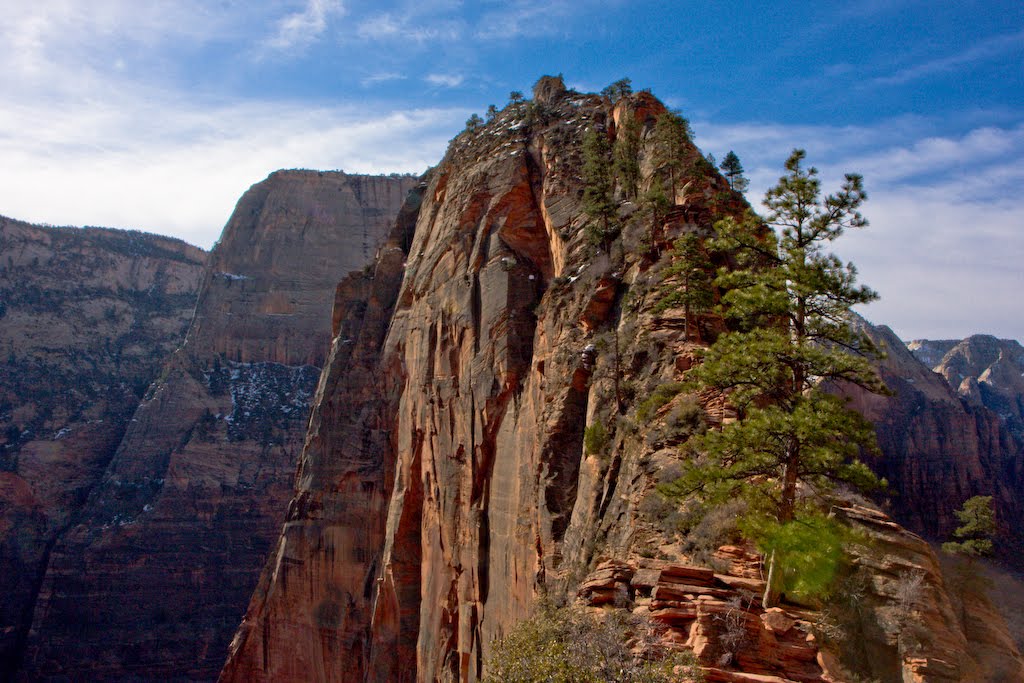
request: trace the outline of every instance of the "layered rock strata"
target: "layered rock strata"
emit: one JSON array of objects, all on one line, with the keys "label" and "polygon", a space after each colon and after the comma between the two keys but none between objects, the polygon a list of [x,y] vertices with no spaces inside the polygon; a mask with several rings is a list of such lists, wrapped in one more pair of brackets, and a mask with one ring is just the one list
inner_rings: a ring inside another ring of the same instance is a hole
[{"label": "layered rock strata", "polygon": [[291,480],[304,437],[310,401],[329,348],[331,311],[337,281],[348,271],[360,269],[372,258],[415,178],[354,176],[338,172],[285,171],[273,174],[243,195],[211,255],[186,343],[171,357],[135,412],[129,428],[77,523],[54,547],[36,607],[21,675],[27,679],[69,676],[97,680],[144,678],[154,680],[213,678],[280,525],[280,513],[291,494]]},{"label": "layered rock strata", "polygon": [[998,415],[1005,423],[1018,442],[1024,445],[1024,349],[1018,341],[998,338],[990,335],[974,335],[958,342],[916,340],[906,345],[916,357],[942,376],[961,398],[973,406],[984,406]]},{"label": "layered rock strata", "polygon": [[[558,78],[539,82],[531,102],[511,103],[488,124],[459,134],[378,260],[372,279],[350,278],[339,288],[331,359],[322,377],[284,528],[220,674],[223,681],[481,681],[493,642],[531,612],[539,594],[573,594],[600,561],[607,576],[681,621],[713,622],[713,612],[687,606],[728,594],[726,579],[680,573],[694,549],[652,489],[680,458],[677,448],[694,430],[732,417],[722,396],[677,396],[638,417],[637,409],[657,386],[679,379],[694,362],[701,343],[723,329],[721,320],[705,314],[689,325],[680,310],[657,311],[671,280],[664,275],[673,239],[686,231],[708,233],[716,216],[740,214],[747,207],[691,144],[672,180],[674,209],[654,220],[629,199],[620,203],[621,235],[606,253],[589,234],[581,200],[581,139],[589,127],[617,140],[630,116],[641,124],[638,162],[645,181],[653,175],[651,132],[664,107],[646,92],[618,101],[567,91]],[[775,638],[800,664],[785,665],[768,656],[706,667],[719,680],[813,680],[823,668],[801,628],[791,632],[789,613],[756,619],[783,634]],[[889,649],[883,667],[904,671],[900,650]],[[634,587],[633,577],[655,569],[661,573]],[[1004,653],[1011,667],[1020,661],[1011,643]],[[920,670],[939,666],[928,653]],[[644,564],[640,558],[661,556],[661,565]]]},{"label": "layered rock strata", "polygon": [[[1012,434],[1009,423],[995,412],[956,393],[943,377],[922,364],[887,327],[864,327],[888,355],[879,365],[881,375],[893,396],[878,396],[854,392],[854,405],[874,423],[883,455],[872,467],[889,480],[892,494],[889,501],[894,516],[906,525],[933,539],[946,540],[960,523],[954,514],[970,496],[993,495],[1000,529],[999,552],[1006,559],[1019,565],[1024,553],[1024,447]],[[990,354],[991,363],[1001,362],[999,353]],[[949,351],[951,374],[956,353]]]},{"label": "layered rock strata", "polygon": [[109,463],[147,386],[158,376],[162,363],[183,340],[202,278],[206,253],[181,241],[138,232],[92,228],[59,228],[38,226],[0,217],[0,580],[0,679],[13,675],[28,631],[35,599],[51,547],[65,528],[74,523],[84,502]]}]

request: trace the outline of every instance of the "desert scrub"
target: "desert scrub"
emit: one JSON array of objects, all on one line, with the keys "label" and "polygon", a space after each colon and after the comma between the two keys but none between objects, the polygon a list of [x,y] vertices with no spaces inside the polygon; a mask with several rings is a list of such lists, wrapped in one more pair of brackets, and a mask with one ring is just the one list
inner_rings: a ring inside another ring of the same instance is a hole
[{"label": "desert scrub", "polygon": [[672,409],[666,417],[663,426],[649,431],[647,437],[648,444],[652,446],[667,446],[683,443],[692,436],[702,434],[707,428],[703,409],[694,396],[685,396]]},{"label": "desert scrub", "polygon": [[607,430],[602,422],[596,422],[585,428],[584,433],[584,443],[585,451],[589,454],[599,456],[604,455],[609,439],[609,435]]},{"label": "desert scrub", "polygon": [[636,410],[636,417],[639,422],[645,422],[651,418],[659,410],[673,399],[677,395],[683,391],[685,384],[678,382],[672,382],[658,385],[649,397],[640,403]]},{"label": "desert scrub", "polygon": [[[492,654],[487,663],[485,683],[666,683],[679,680],[702,681],[701,673],[690,653],[667,652],[658,646],[659,633],[651,621],[619,610],[605,612],[600,619],[586,612],[570,607],[555,608],[549,604],[542,604],[536,615],[514,626],[507,636],[496,642]],[[639,659],[633,655],[634,646],[650,659]]]}]

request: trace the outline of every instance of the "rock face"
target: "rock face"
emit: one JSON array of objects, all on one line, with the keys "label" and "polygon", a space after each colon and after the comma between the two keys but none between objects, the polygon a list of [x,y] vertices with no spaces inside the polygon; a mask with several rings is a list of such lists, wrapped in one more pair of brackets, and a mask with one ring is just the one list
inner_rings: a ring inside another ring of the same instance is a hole
[{"label": "rock face", "polygon": [[[993,495],[1002,539],[997,545],[1006,559],[1019,565],[1024,552],[1024,451],[1010,429],[1011,421],[981,405],[956,394],[944,378],[921,363],[887,327],[866,328],[870,336],[885,346],[887,357],[880,365],[881,376],[894,395],[885,397],[855,393],[855,406],[875,423],[880,447],[885,455],[873,466],[888,479],[895,494],[891,500],[893,515],[906,525],[932,538],[946,540],[959,524],[953,512],[974,495]],[[969,354],[952,351],[966,344],[952,344],[945,357],[951,359],[947,369],[953,377],[964,366],[957,362]],[[1011,360],[1000,361],[1000,352],[988,347],[987,364],[1011,365]],[[999,370],[985,377],[1003,377],[1005,370]],[[947,342],[935,343],[940,351]],[[1011,386],[1005,379],[998,386]],[[931,347],[919,343],[918,349]]]},{"label": "rock face", "polygon": [[983,406],[996,413],[1005,423],[1018,442],[1024,445],[1024,347],[1015,340],[1001,340],[989,335],[975,335],[958,342],[932,342],[924,339],[911,342],[908,347],[916,357],[942,376],[958,395],[973,406]]},{"label": "rock face", "polygon": [[12,675],[29,628],[33,605],[52,544],[69,524],[74,524],[84,502],[109,463],[147,386],[158,376],[162,363],[184,339],[202,277],[206,253],[181,241],[137,232],[91,228],[57,228],[36,226],[0,217],[0,448],[0,595],[0,679]]},{"label": "rock face", "polygon": [[[740,567],[718,576],[706,569],[688,570],[691,553],[659,513],[653,484],[679,459],[676,446],[702,425],[730,417],[721,396],[678,396],[642,419],[636,411],[656,386],[678,378],[693,364],[699,343],[687,339],[682,310],[655,311],[665,295],[668,246],[684,231],[709,231],[714,216],[742,213],[746,205],[691,145],[677,184],[676,207],[656,223],[629,201],[622,205],[622,247],[605,254],[590,241],[581,204],[581,139],[589,126],[615,137],[626,115],[642,123],[640,169],[649,177],[650,131],[664,107],[647,92],[617,102],[566,90],[556,79],[543,79],[532,102],[511,104],[488,125],[463,132],[400,219],[371,276],[351,277],[339,286],[331,357],[320,382],[285,526],[230,650],[222,681],[479,681],[493,642],[532,610],[538,595],[576,594],[595,605],[620,591],[681,629],[675,646],[709,639],[721,600],[757,591],[756,558],[734,548]],[[808,644],[807,618],[788,612],[752,615],[749,628],[767,643],[760,655],[720,662],[707,647],[705,665],[713,680],[755,681],[824,680],[817,645]],[[700,337],[714,337],[723,322],[706,314],[692,326]],[[936,558],[918,538],[914,551],[933,564]],[[888,666],[902,672],[901,651],[890,650]],[[1004,654],[1011,666],[1021,662],[1011,642]],[[922,671],[938,659],[926,649]]]},{"label": "rock face", "polygon": [[213,679],[280,524],[305,431],[309,405],[330,344],[330,313],[337,281],[349,270],[361,269],[373,255],[415,179],[296,171],[277,172],[244,194],[211,255],[185,344],[171,357],[137,409],[115,455],[76,523],[55,545],[37,603],[20,676],[27,680],[68,676],[92,680],[144,678],[163,679]]}]

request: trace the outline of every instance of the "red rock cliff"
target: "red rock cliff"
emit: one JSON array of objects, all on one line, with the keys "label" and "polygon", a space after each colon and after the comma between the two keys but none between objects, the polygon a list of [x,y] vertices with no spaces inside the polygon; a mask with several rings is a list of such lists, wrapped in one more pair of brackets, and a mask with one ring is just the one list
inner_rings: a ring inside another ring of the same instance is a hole
[{"label": "red rock cliff", "polygon": [[0,679],[6,679],[16,669],[29,627],[33,605],[52,544],[79,513],[91,489],[99,481],[127,427],[135,406],[167,357],[183,341],[202,276],[206,253],[181,241],[137,232],[94,228],[57,228],[36,226],[0,217],[0,447],[0,595]]},{"label": "red rock cliff", "polygon": [[[713,216],[743,211],[745,204],[691,145],[672,211],[654,226],[630,201],[619,206],[626,227],[608,254],[588,240],[581,203],[581,138],[589,126],[615,136],[627,111],[639,118],[646,138],[664,107],[645,92],[614,105],[601,97],[565,91],[559,79],[542,79],[532,102],[512,104],[487,125],[460,134],[384,247],[372,276],[350,277],[339,286],[331,357],[321,380],[283,531],[231,647],[221,681],[477,681],[483,676],[492,642],[532,610],[540,592],[579,594],[585,603],[602,590],[617,593],[680,627],[674,644],[692,649],[717,638],[714,615],[694,605],[756,593],[757,560],[741,548],[726,548],[722,573],[688,567],[697,555],[660,515],[652,486],[673,465],[690,418],[716,422],[728,415],[720,397],[678,398],[649,418],[637,419],[636,408],[657,385],[682,376],[700,343],[685,339],[681,310],[657,313],[670,241],[684,231],[710,231]],[[754,656],[723,661],[714,646],[700,649],[710,681],[826,680],[827,671],[840,671],[813,642],[789,613],[764,617],[752,606],[751,627],[767,645]],[[882,611],[866,619],[886,661],[878,666],[887,680],[959,680],[962,669],[941,668],[948,657],[964,654],[967,638],[955,623],[913,651],[893,643],[900,633],[879,632]],[[941,621],[945,596],[931,549],[915,538],[907,565],[928,572],[927,613]],[[863,562],[881,607],[895,599],[873,555]],[[584,428],[599,422],[611,431],[605,445],[585,451]],[[907,533],[881,515],[867,510],[861,516],[895,534]],[[697,336],[712,336],[722,323],[707,315],[696,324]],[[1020,658],[1011,642],[1001,651],[1008,671],[1019,671]],[[651,174],[647,142],[639,153],[642,171]],[[885,571],[895,580],[904,567],[893,560]]]},{"label": "red rock cliff", "polygon": [[330,342],[330,313],[338,278],[368,263],[415,178],[350,176],[339,172],[286,171],[275,173],[243,195],[212,254],[188,336],[136,410],[130,426],[79,520],[54,547],[35,611],[21,675],[27,679],[67,676],[103,680],[135,677],[206,679],[216,676],[236,621],[253,589],[291,491],[291,480],[304,436],[309,405]]},{"label": "red rock cliff", "polygon": [[[1002,556],[1020,567],[1024,552],[1024,449],[1012,432],[1013,414],[1007,419],[978,402],[959,397],[943,376],[924,366],[888,328],[884,327],[867,328],[870,335],[885,348],[887,357],[879,364],[882,377],[894,395],[889,397],[855,394],[855,406],[874,422],[883,456],[873,467],[889,479],[893,492],[891,503],[893,514],[909,527],[939,541],[948,539],[959,523],[954,513],[970,496],[993,495],[1002,536],[997,546]],[[1002,357],[997,349],[978,373],[978,377]],[[947,370],[952,376],[959,354],[950,351]],[[998,385],[1012,388],[1007,393],[1012,397],[1013,382]],[[985,376],[987,383],[993,384],[992,372]],[[952,345],[961,350],[966,344]]]}]

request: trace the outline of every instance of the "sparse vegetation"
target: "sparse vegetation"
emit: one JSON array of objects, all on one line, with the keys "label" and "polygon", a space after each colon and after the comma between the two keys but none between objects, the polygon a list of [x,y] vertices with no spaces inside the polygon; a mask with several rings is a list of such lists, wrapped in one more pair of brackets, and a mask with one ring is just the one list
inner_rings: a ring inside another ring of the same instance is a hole
[{"label": "sparse vegetation", "polygon": [[587,453],[596,456],[603,456],[608,445],[609,439],[609,434],[602,421],[597,421],[584,429],[584,446]]},{"label": "sparse vegetation", "polygon": [[636,418],[638,422],[645,423],[657,413],[661,408],[667,404],[677,395],[682,392],[686,385],[680,382],[670,382],[657,386],[648,398],[643,401],[637,406],[636,413]]},{"label": "sparse vegetation", "polygon": [[609,98],[612,102],[616,102],[621,99],[629,96],[633,92],[631,79],[627,78],[622,78],[605,87],[601,92],[602,95]]},{"label": "sparse vegetation", "polygon": [[[506,637],[497,642],[487,665],[486,683],[667,683],[680,680],[701,681],[702,676],[691,654],[667,651],[657,643],[657,632],[650,621],[619,610],[610,610],[598,616],[572,607],[555,608],[548,604],[542,604],[536,615],[517,624]],[[648,659],[634,656],[634,646]]]}]

